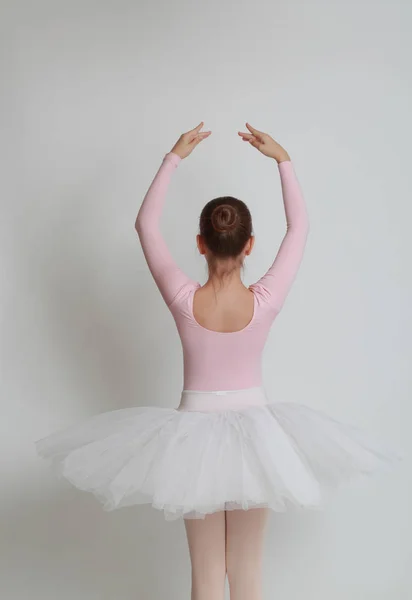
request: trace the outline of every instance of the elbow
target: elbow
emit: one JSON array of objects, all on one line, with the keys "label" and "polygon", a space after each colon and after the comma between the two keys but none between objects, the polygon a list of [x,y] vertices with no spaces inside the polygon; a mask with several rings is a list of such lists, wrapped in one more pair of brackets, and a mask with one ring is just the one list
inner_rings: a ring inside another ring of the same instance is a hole
[{"label": "elbow", "polygon": [[301,217],[298,224],[298,228],[303,236],[307,237],[309,233],[310,229],[309,219],[307,213],[305,212]]},{"label": "elbow", "polygon": [[146,210],[143,205],[138,212],[136,217],[135,224],[135,229],[139,234],[146,231],[153,229],[156,225],[157,220],[150,211]]},{"label": "elbow", "polygon": [[308,220],[304,224],[303,222],[300,232],[300,237],[302,240],[305,245],[308,239],[310,229]]},{"label": "elbow", "polygon": [[142,245],[146,243],[147,239],[153,236],[154,232],[156,230],[156,226],[151,219],[144,217],[138,215],[135,221],[134,228],[137,234]]},{"label": "elbow", "polygon": [[140,213],[139,213],[136,218],[135,222],[135,226],[134,226],[136,231],[139,235],[141,234],[145,227],[145,220]]},{"label": "elbow", "polygon": [[136,232],[141,243],[147,230],[142,223],[143,222],[139,219],[136,219],[135,224],[135,228],[134,226],[135,232]]}]

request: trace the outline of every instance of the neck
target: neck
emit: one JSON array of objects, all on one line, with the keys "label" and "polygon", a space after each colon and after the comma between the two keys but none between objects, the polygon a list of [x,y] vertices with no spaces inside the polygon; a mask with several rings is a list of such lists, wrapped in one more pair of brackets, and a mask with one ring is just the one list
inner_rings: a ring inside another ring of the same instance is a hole
[{"label": "neck", "polygon": [[210,286],[214,288],[232,290],[239,287],[245,287],[241,278],[241,267],[237,264],[230,264],[220,262],[215,265],[213,271],[209,271],[209,276],[205,286]]}]

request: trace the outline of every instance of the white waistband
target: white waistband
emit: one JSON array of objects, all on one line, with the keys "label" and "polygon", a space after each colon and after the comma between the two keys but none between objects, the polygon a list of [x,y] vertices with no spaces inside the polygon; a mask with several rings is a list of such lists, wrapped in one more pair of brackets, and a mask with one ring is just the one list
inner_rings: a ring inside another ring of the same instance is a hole
[{"label": "white waistband", "polygon": [[208,411],[231,410],[246,408],[250,406],[260,406],[268,403],[267,397],[263,387],[253,387],[253,388],[230,390],[202,391],[200,390],[183,390],[180,403],[178,410],[189,411]]},{"label": "white waistband", "polygon": [[212,394],[219,395],[236,394],[246,392],[252,393],[257,390],[260,392],[264,388],[260,387],[245,388],[241,389],[227,390],[214,390],[210,391],[204,390],[189,390],[183,389],[181,394]]}]

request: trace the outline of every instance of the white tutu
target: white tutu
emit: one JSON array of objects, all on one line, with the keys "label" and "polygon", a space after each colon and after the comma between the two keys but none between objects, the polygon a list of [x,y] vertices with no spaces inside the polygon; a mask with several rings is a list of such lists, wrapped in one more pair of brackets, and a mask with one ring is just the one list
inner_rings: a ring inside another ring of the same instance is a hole
[{"label": "white tutu", "polygon": [[327,491],[357,475],[371,473],[399,457],[372,440],[361,430],[341,423],[320,412],[301,405],[289,403],[269,403],[262,388],[225,392],[201,392],[183,391],[179,408],[141,407],[126,408],[100,414],[35,442],[38,455],[50,460],[55,472],[81,490],[92,492],[108,511],[131,505],[148,503],[164,512],[166,518],[203,518],[207,514],[222,510],[268,507],[276,511],[285,510],[289,504],[305,508],[319,508],[323,503]]}]

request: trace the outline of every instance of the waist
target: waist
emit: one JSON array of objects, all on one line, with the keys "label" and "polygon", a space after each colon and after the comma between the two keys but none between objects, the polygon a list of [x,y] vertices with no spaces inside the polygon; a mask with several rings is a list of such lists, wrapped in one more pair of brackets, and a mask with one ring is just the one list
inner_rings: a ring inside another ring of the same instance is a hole
[{"label": "waist", "polygon": [[252,387],[252,388],[233,390],[204,391],[190,390],[183,389],[178,410],[185,411],[198,411],[203,412],[214,411],[237,410],[253,406],[262,406],[268,403],[267,397],[263,387]]}]

